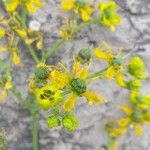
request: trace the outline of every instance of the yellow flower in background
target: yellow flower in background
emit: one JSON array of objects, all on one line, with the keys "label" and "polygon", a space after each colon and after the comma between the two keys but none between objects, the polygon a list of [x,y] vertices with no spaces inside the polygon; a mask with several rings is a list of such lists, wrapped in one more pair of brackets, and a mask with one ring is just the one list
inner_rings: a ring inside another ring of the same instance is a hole
[{"label": "yellow flower in background", "polygon": [[87,20],[88,22],[91,18],[91,16],[93,12],[93,8],[87,3],[83,0],[62,0],[61,5],[62,10],[67,11],[74,10],[75,13],[80,14],[81,19],[86,22]]},{"label": "yellow flower in background", "polygon": [[121,17],[118,16],[116,12],[116,3],[113,1],[109,1],[111,2],[101,2],[99,5],[99,9],[101,13],[101,23],[105,26],[111,27],[110,28],[110,29],[113,33],[115,30],[115,26],[121,22]]},{"label": "yellow flower in background", "polygon": [[2,100],[6,99],[7,95],[7,91],[11,89],[12,87],[11,82],[8,80],[5,84],[1,93],[0,94],[0,100]]},{"label": "yellow flower in background", "polygon": [[3,1],[5,5],[6,10],[9,12],[14,12],[20,4],[20,0],[3,0]]},{"label": "yellow flower in background", "polygon": [[86,97],[88,105],[89,104],[96,104],[100,102],[106,102],[106,100],[104,97],[100,96],[97,94],[88,90],[87,91],[87,86],[86,79],[88,75],[89,69],[89,65],[87,65],[83,66],[79,61],[75,60],[74,59],[74,63],[71,72],[64,66],[61,63],[61,67],[60,65],[59,69],[54,69],[51,73],[50,77],[50,81],[54,84],[58,85],[61,88],[67,89],[69,92],[69,94],[67,98],[64,103],[63,110],[66,112],[71,112],[74,107],[76,103],[77,98],[82,96]]},{"label": "yellow flower in background", "polygon": [[61,5],[62,10],[67,11],[71,10],[71,9],[75,8],[75,0],[62,0]]},{"label": "yellow flower in background", "polygon": [[108,63],[108,67],[106,71],[105,76],[107,79],[111,79],[115,78],[118,85],[122,86],[121,87],[125,86],[125,82],[123,78],[123,70],[124,66],[122,62],[123,61],[120,55],[121,53],[121,51],[119,51],[117,55],[113,54],[113,52],[111,48],[109,46],[105,41],[101,41],[102,45],[108,50],[104,50],[100,48],[95,48],[94,52],[96,57],[100,59],[104,60]]},{"label": "yellow flower in background", "polygon": [[150,95],[141,96],[139,92],[135,91],[131,91],[130,96],[131,103],[132,101],[135,105],[136,104],[137,107],[141,109],[148,109],[150,105]]},{"label": "yellow flower in background", "polygon": [[118,120],[118,124],[120,128],[121,127],[128,128],[129,126],[133,126],[135,130],[136,135],[141,136],[143,134],[142,129],[142,127],[141,126],[146,122],[148,121],[144,120],[144,116],[143,118],[144,114],[143,113],[140,109],[136,109],[135,111],[135,109],[130,107],[127,105],[123,105],[122,108],[122,110],[127,116]]},{"label": "yellow flower in background", "polygon": [[26,8],[29,13],[33,13],[38,9],[36,8],[41,8],[43,5],[41,1],[39,0],[24,0],[26,1],[18,0],[3,0],[5,7],[8,12],[14,12],[18,7],[22,5],[23,6]]},{"label": "yellow flower in background", "polygon": [[27,0],[25,3],[25,5],[27,9],[28,12],[32,14],[32,13],[36,12],[37,9],[43,7],[43,3],[39,0]]},{"label": "yellow flower in background", "polygon": [[20,59],[19,55],[15,52],[13,52],[13,63],[16,65],[20,64]]},{"label": "yellow flower in background", "polygon": [[5,30],[2,28],[0,28],[0,39],[4,37],[5,35]]},{"label": "yellow flower in background", "polygon": [[128,72],[133,76],[136,78],[141,79],[145,79],[147,75],[145,70],[145,66],[143,61],[140,57],[136,56],[132,58],[129,63],[128,68]]},{"label": "yellow flower in background", "polygon": [[44,86],[42,88],[38,88],[35,90],[35,94],[37,102],[44,110],[47,110],[52,107],[56,105],[62,101],[62,91],[58,89],[56,85],[52,84]]}]

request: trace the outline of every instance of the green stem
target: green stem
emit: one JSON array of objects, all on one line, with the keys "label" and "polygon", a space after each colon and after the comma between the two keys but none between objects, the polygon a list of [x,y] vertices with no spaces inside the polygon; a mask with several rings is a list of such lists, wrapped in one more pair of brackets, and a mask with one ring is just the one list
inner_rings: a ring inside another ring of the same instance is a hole
[{"label": "green stem", "polygon": [[[50,57],[55,54],[58,49],[65,41],[65,39],[61,39],[57,40],[53,47],[48,49],[47,53],[44,55],[43,54],[42,62],[43,62]],[[75,33],[81,30],[82,29],[87,27],[94,23],[97,23],[99,19],[100,18],[94,18],[96,19],[92,19],[92,20],[88,22],[84,22],[79,25],[78,25],[76,29],[74,29],[74,33]]]},{"label": "green stem", "polygon": [[31,111],[32,117],[32,150],[38,150],[39,148],[38,135],[39,137],[38,132],[38,127],[39,121],[38,123],[39,115],[35,110],[34,112],[34,108],[32,108],[32,113]]},{"label": "green stem", "polygon": [[39,63],[40,62],[32,46],[30,44],[28,47],[30,53],[32,57],[35,62],[35,63]]},{"label": "green stem", "polygon": [[[26,26],[27,20],[27,11],[24,7],[24,9],[22,9],[22,14],[21,15],[22,19],[21,22],[22,20],[21,24],[22,22],[22,27],[25,31],[27,28],[27,24]],[[27,46],[32,57],[35,62],[35,63],[39,63],[39,60],[37,56],[35,51],[31,45],[28,46],[27,44]],[[24,38],[23,40],[25,41]]]},{"label": "green stem", "polygon": [[53,55],[54,55],[56,51],[65,41],[64,39],[61,39],[57,40],[53,47],[48,49],[47,53],[44,55],[42,61],[46,60],[47,59]]},{"label": "green stem", "polygon": [[25,31],[27,27],[26,24],[27,16],[27,12],[25,8],[24,9],[23,7],[21,16],[22,18],[22,27]]},{"label": "green stem", "polygon": [[93,73],[88,76],[87,79],[90,79],[100,77],[103,75],[104,75],[104,74],[108,68],[109,67],[105,68],[99,71]]}]

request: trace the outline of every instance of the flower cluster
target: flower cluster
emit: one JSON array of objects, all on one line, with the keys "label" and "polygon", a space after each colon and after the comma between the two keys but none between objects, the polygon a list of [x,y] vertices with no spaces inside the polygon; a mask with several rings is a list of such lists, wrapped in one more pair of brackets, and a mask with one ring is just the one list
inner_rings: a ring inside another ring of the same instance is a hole
[{"label": "flower cluster", "polygon": [[127,66],[127,70],[126,70],[128,77],[124,77],[124,83],[125,83],[123,87],[124,88],[129,90],[129,103],[121,105],[121,109],[124,114],[124,116],[116,121],[110,122],[106,125],[106,129],[109,134],[113,139],[117,139],[118,138],[127,132],[129,128],[134,128],[135,130],[136,135],[139,136],[143,135],[142,126],[143,125],[149,123],[150,123],[150,95],[143,95],[140,93],[141,85],[142,87],[142,83],[141,81],[146,78],[147,75],[146,72],[144,63],[140,57],[136,56],[132,58]]},{"label": "flower cluster", "polygon": [[[31,81],[29,85],[29,91],[35,94],[36,100],[40,107],[47,111],[49,110],[53,110],[56,106],[59,108],[58,111],[59,118],[60,118],[65,115],[65,118],[68,116],[67,118],[73,119],[73,111],[79,97],[85,97],[86,101],[89,105],[91,105],[99,103],[106,102],[106,99],[102,96],[92,91],[88,90],[88,84],[92,82],[89,78],[88,80],[90,65],[92,61],[90,57],[87,54],[87,57],[83,57],[85,52],[85,51],[89,51],[85,49],[80,51],[77,57],[73,59],[73,63],[72,68],[73,69],[69,70],[61,63],[57,63],[59,64],[56,66],[50,66],[43,64],[38,64],[35,71],[35,76]],[[58,116],[57,116],[52,113],[51,117],[48,117],[48,124],[50,124],[54,121],[56,123],[61,121],[56,121]],[[62,118],[62,125],[65,125],[65,120],[67,119]],[[85,63],[81,63],[83,62],[83,58],[86,58]],[[89,60],[88,62],[86,62],[86,61]]]},{"label": "flower cluster", "polygon": [[6,9],[8,12],[12,12],[16,11],[17,8],[21,6],[25,9],[28,9],[26,10],[30,13],[34,13],[35,12],[37,8],[41,8],[43,5],[40,0],[2,0],[4,4]]},{"label": "flower cluster", "polygon": [[62,37],[66,40],[72,39],[74,36],[79,27],[78,26],[78,22],[82,21],[81,20],[86,23],[90,23],[100,24],[104,26],[109,27],[111,31],[115,32],[115,26],[121,22],[121,17],[117,15],[116,11],[116,7],[117,7],[116,3],[112,1],[108,2],[100,2],[98,8],[101,14],[99,17],[95,18],[94,15],[94,7],[92,7],[92,0],[90,3],[85,1],[86,0],[62,0],[61,5],[62,10],[65,11],[69,11],[73,12],[73,18],[71,15],[71,19],[67,19],[67,22],[65,19],[64,25],[61,27],[60,32],[61,37]]}]

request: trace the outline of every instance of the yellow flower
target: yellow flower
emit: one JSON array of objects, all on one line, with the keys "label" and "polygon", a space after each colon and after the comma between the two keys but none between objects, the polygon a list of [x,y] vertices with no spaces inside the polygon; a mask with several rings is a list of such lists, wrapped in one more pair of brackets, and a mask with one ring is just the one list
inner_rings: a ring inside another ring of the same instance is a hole
[{"label": "yellow flower", "polygon": [[91,18],[91,14],[93,13],[93,9],[87,5],[85,6],[84,7],[80,9],[81,17],[82,20],[85,21],[85,22],[90,20]]},{"label": "yellow flower", "polygon": [[20,58],[16,52],[13,52],[13,63],[16,65],[20,64]]},{"label": "yellow flower", "polygon": [[135,133],[139,136],[143,135],[142,134],[142,130],[141,125],[146,121],[144,120],[143,119],[142,114],[143,112],[139,110],[135,110],[132,108],[131,108],[127,105],[123,105],[122,108],[123,112],[128,116],[124,118],[123,118],[118,121],[118,124],[121,128],[122,126],[129,127],[127,126],[132,125],[135,129]]},{"label": "yellow flower", "polygon": [[5,35],[5,30],[2,28],[0,28],[0,39],[4,37]]},{"label": "yellow flower", "polygon": [[63,109],[65,112],[69,112],[70,111],[74,108],[76,101],[77,97],[81,97],[82,96],[86,97],[88,104],[95,104],[101,102],[106,102],[106,99],[101,96],[100,96],[95,93],[88,90],[87,91],[87,86],[86,79],[88,75],[89,67],[89,65],[83,66],[79,61],[75,60],[74,59],[74,63],[71,72],[67,70],[67,68],[61,64],[62,65],[57,68],[59,69],[54,69],[51,73],[50,77],[50,81],[54,84],[58,85],[61,88],[67,89],[69,91],[69,95],[65,101],[64,104]]},{"label": "yellow flower", "polygon": [[35,91],[35,94],[37,102],[44,110],[48,110],[50,107],[54,106],[62,101],[62,91],[57,88],[58,87],[53,84],[49,84],[51,85],[47,85],[41,88],[37,88]]},{"label": "yellow flower", "polygon": [[14,12],[18,7],[22,5],[22,6],[26,8],[29,13],[34,13],[38,7],[39,8],[40,8],[44,5],[39,1],[41,0],[28,0],[24,1],[18,0],[3,0],[3,1],[5,5],[6,10],[9,12]]},{"label": "yellow flower", "polygon": [[3,90],[0,94],[0,100],[2,100],[6,99],[7,95],[7,91],[11,89],[12,87],[11,82],[8,80],[5,84],[3,88]]},{"label": "yellow flower", "polygon": [[6,1],[3,0],[3,1],[5,5],[6,10],[9,12],[14,12],[20,4],[20,0],[4,0]]},{"label": "yellow flower", "polygon": [[60,28],[60,36],[66,40],[69,40],[73,38],[74,36],[75,30],[74,30],[77,26],[77,22],[75,20],[71,20],[65,19],[64,25]]},{"label": "yellow flower", "polygon": [[110,131],[110,135],[114,137],[118,137],[122,135],[126,132],[126,128],[118,127],[119,128],[115,128]]},{"label": "yellow flower", "polygon": [[67,11],[68,11],[74,8],[75,6],[75,0],[62,0],[61,5],[62,10]]},{"label": "yellow flower", "polygon": [[101,23],[105,26],[111,27],[110,28],[110,29],[112,32],[115,31],[115,26],[121,22],[121,18],[116,14],[116,3],[113,1],[109,2],[103,2],[99,4],[99,9],[101,13]]},{"label": "yellow flower", "polygon": [[62,0],[61,5],[62,10],[67,11],[74,10],[75,13],[80,14],[81,19],[84,21],[89,21],[91,18],[91,14],[92,16],[93,11],[92,7],[83,0]]},{"label": "yellow flower", "polygon": [[135,91],[131,91],[130,96],[130,100],[135,104],[136,104],[137,107],[141,109],[145,109],[149,108],[150,104],[150,95],[141,96],[139,93],[140,92]]},{"label": "yellow flower", "polygon": [[39,0],[29,0],[25,3],[26,9],[27,7],[28,12],[32,14],[33,13],[38,9],[36,8],[39,8],[43,7],[43,3]]},{"label": "yellow flower", "polygon": [[105,41],[101,41],[101,42],[107,50],[105,52],[103,49],[99,48],[95,48],[94,52],[96,57],[100,59],[105,60],[108,64],[109,65],[107,70],[105,76],[107,79],[111,79],[115,78],[118,85],[123,86],[121,87],[125,86],[125,82],[123,78],[123,68],[124,66],[122,62],[123,61],[120,55],[120,50],[117,55],[114,55],[112,50],[109,46]]}]

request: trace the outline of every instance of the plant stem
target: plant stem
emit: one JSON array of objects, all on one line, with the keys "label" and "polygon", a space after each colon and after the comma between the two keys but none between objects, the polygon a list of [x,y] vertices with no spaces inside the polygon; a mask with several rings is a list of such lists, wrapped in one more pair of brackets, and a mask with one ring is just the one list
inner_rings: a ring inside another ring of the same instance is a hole
[{"label": "plant stem", "polygon": [[22,9],[22,15],[21,13],[22,20],[21,18],[22,22],[22,27],[25,31],[27,27],[26,24],[27,16],[27,12],[25,8]]},{"label": "plant stem", "polygon": [[[22,21],[21,19],[22,23],[22,27],[25,31],[27,28],[27,24],[26,26],[27,20],[27,11],[24,7],[22,10],[22,15],[21,13]],[[27,45],[30,53],[32,57],[35,62],[35,63],[39,63],[39,60],[32,46],[30,44],[29,46]],[[25,41],[24,38],[23,40]]]},{"label": "plant stem", "polygon": [[32,116],[32,150],[38,150],[39,149],[39,145],[38,136],[39,136],[38,133],[38,126],[39,122],[38,124],[39,115],[36,111],[35,112],[33,107],[31,111],[33,112],[31,112]]},{"label": "plant stem", "polygon": [[61,39],[57,40],[53,47],[48,49],[47,53],[45,54],[42,60],[46,60],[47,59],[53,55],[54,55],[56,51],[65,41],[64,39]]},{"label": "plant stem", "polygon": [[103,75],[108,68],[109,67],[105,68],[99,71],[93,73],[88,76],[87,79],[90,79],[99,77]]},{"label": "plant stem", "polygon": [[[54,55],[57,50],[65,41],[65,39],[61,39],[57,40],[53,47],[49,48],[46,54],[44,56],[43,54],[42,63],[44,61],[53,55]],[[78,27],[74,29],[74,33],[75,33],[81,30],[82,29],[87,27],[94,23],[97,23],[99,19],[100,18],[94,18],[96,19],[92,19],[92,20],[88,22],[84,22],[77,26]]]},{"label": "plant stem", "polygon": [[32,57],[35,62],[35,63],[39,63],[40,62],[32,46],[30,45],[28,46],[29,50],[29,51]]}]

